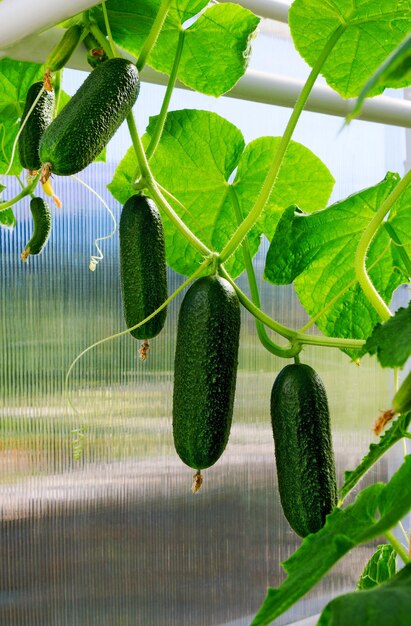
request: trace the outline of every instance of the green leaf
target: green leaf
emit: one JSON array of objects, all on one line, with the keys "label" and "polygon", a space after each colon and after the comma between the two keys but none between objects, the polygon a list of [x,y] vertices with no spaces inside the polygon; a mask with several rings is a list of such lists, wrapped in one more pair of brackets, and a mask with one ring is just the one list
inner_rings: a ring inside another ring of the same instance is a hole
[{"label": "green leaf", "polygon": [[[18,131],[20,118],[23,112],[26,95],[28,89],[33,83],[42,79],[43,73],[42,66],[32,63],[22,62],[4,58],[0,62],[0,174],[5,173],[8,168],[12,153],[13,144]],[[11,174],[19,174],[22,168],[19,162],[16,150],[12,168],[9,172]]]},{"label": "green leaf", "polygon": [[357,583],[356,590],[358,591],[371,589],[393,577],[396,572],[396,559],[397,553],[391,545],[387,544],[383,544],[378,546],[376,551],[366,565]]},{"label": "green leaf", "polygon": [[[385,60],[411,29],[411,0],[362,0],[356,3],[349,0],[294,0],[289,12],[289,24],[296,48],[311,67],[315,64],[327,41],[337,29],[343,26],[343,33],[330,53],[321,70],[329,85],[346,98],[358,96],[367,80]],[[391,85],[391,79],[373,87],[367,95],[374,95]]]},{"label": "green leaf", "polygon": [[[230,192],[230,180],[237,167],[237,172],[232,187],[235,191],[244,217],[249,212],[257,197],[279,143],[279,138],[267,137],[255,140],[244,149],[244,141],[240,131],[233,125],[216,114],[197,110],[184,110],[169,113],[161,140],[150,164],[157,181],[185,206],[186,211],[171,201],[173,207],[190,229],[212,249],[220,252],[238,226]],[[298,200],[310,211],[318,203],[324,206],[332,190],[333,178],[322,162],[302,145],[292,142],[287,153],[274,188],[260,221],[249,233],[248,238],[252,256],[257,252],[263,232],[272,232],[281,212],[289,202]],[[191,274],[202,259],[164,216],[168,264],[176,271],[185,275]],[[109,188],[115,198],[123,204],[134,191],[131,186],[137,167],[134,151],[130,149],[117,169]],[[229,260],[225,267],[237,277],[244,269],[243,255],[240,249]],[[153,133],[157,118],[152,118],[143,141],[146,146]],[[304,174],[300,180],[296,172],[296,166],[301,166],[310,176],[309,182]]]},{"label": "green leaf", "polygon": [[[209,95],[218,96],[230,90],[244,73],[248,62],[250,40],[259,23],[259,18],[248,10],[236,4],[226,3],[209,7],[196,21],[185,30],[184,46],[177,77],[182,82],[193,89]],[[159,0],[147,0],[137,3],[133,0],[109,0],[106,4],[111,28],[114,40],[137,58],[149,33],[160,4]],[[207,0],[180,0],[172,3],[158,40],[148,59],[148,64],[158,71],[170,74],[180,31],[184,23],[198,14],[207,4]],[[98,7],[91,12],[103,30],[104,28],[102,10]]]},{"label": "green leaf", "polygon": [[11,208],[8,209],[4,211],[0,211],[0,226],[10,229],[14,229],[16,225],[16,219],[13,212]]},{"label": "green leaf", "polygon": [[411,505],[411,456],[407,456],[401,466],[386,485],[379,483],[369,486],[360,493],[354,503],[342,510],[337,508],[327,517],[325,526],[319,531],[306,537],[299,548],[283,565],[288,577],[281,585],[274,589],[270,589],[251,626],[267,626],[290,607],[314,586],[338,560],[354,547],[377,537],[390,529],[409,512]]},{"label": "green leaf", "polygon": [[402,367],[411,355],[411,303],[409,303],[408,308],[399,308],[393,317],[383,324],[379,323],[375,326],[371,336],[367,340],[365,346],[365,351],[372,355],[376,354],[381,366],[393,368],[398,367]]},{"label": "green leaf", "polygon": [[[178,79],[185,84],[195,90],[208,95],[219,96],[230,90],[238,81],[245,72],[249,58],[251,37],[258,25],[260,19],[248,10],[236,4],[226,3],[212,6],[205,11],[192,26],[186,30],[182,55],[178,72]],[[160,38],[148,61],[156,70],[170,74],[173,60],[170,49],[175,49],[179,31],[175,30]]]},{"label": "green leaf", "polygon": [[344,483],[340,490],[340,496],[342,501],[367,472],[385,453],[389,449],[406,435],[411,419],[411,411],[400,416],[382,436],[377,444],[373,443],[370,444],[369,451],[358,466],[354,470],[345,472],[344,477]]},{"label": "green leaf", "polygon": [[383,584],[370,590],[355,592],[340,596],[330,602],[323,611],[318,622],[317,626],[373,626],[399,626],[409,624],[411,612],[411,564],[407,564],[398,574]]},{"label": "green leaf", "polygon": [[[271,243],[266,259],[265,278],[275,284],[287,284],[293,282],[301,302],[307,312],[325,334],[331,336],[365,339],[369,337],[379,318],[363,293],[356,278],[354,263],[356,249],[361,235],[373,217],[375,212],[397,183],[398,175],[389,174],[382,182],[332,205],[324,210],[307,215],[291,206],[283,213]],[[386,302],[390,301],[393,292],[407,277],[398,267],[397,257],[386,231],[382,226],[369,249],[367,260],[367,268],[373,284]],[[358,352],[349,351],[352,356],[358,356]]]},{"label": "green leaf", "polygon": [[360,93],[353,110],[347,117],[347,121],[352,120],[360,114],[364,101],[376,88],[380,87],[384,88],[388,86],[392,88],[398,88],[405,87],[411,84],[411,33],[401,43],[370,78],[366,83]]}]

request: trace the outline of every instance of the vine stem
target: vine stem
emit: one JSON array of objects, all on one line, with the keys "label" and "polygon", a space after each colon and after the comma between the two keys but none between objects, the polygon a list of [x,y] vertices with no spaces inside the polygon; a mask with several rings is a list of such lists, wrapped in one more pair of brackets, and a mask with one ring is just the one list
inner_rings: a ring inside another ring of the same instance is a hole
[{"label": "vine stem", "polygon": [[399,541],[394,535],[391,531],[386,531],[384,535],[388,542],[389,542],[400,557],[403,560],[404,564],[411,562],[411,559],[403,545]]},{"label": "vine stem", "polygon": [[198,252],[207,257],[214,254],[187,226],[167,201],[159,189],[152,175],[141,140],[138,133],[133,115],[130,113],[127,117],[127,122],[135,151],[141,174],[145,181],[147,187],[153,199],[163,210],[179,231],[191,244]]},{"label": "vine stem", "polygon": [[220,257],[222,264],[232,255],[246,235],[255,223],[262,212],[272,190],[296,125],[316,80],[325,61],[345,29],[345,25],[340,25],[329,39],[317,60],[298,98],[284,133],[282,137],[273,161],[265,179],[258,197],[253,207],[221,252]]},{"label": "vine stem", "polygon": [[30,184],[29,184],[18,194],[13,198],[0,204],[0,212],[4,211],[11,207],[21,199],[28,195],[32,193],[36,186],[40,178],[40,171]]},{"label": "vine stem", "polygon": [[185,36],[185,31],[181,30],[179,34],[178,42],[174,60],[161,109],[159,115],[154,132],[146,151],[146,155],[148,162],[153,155],[157,147],[163,131],[171,96],[174,88],[184,46]]},{"label": "vine stem", "polygon": [[[297,344],[293,347],[288,349],[280,346],[271,340],[267,333],[264,325],[259,319],[255,318],[255,322],[258,336],[261,343],[271,354],[285,358],[289,358],[295,356],[301,350],[301,346]],[[249,284],[252,301],[261,310],[261,303],[258,288],[248,241],[246,237],[241,244],[246,271]],[[243,217],[237,195],[234,188],[230,186],[229,192],[236,215],[239,225],[243,219]]]},{"label": "vine stem", "polygon": [[364,340],[332,337],[309,335],[298,332],[282,325],[274,320],[258,308],[242,291],[238,286],[224,267],[220,265],[219,273],[228,280],[235,290],[242,304],[255,318],[259,319],[262,323],[290,341],[292,345],[291,350],[297,345],[302,344],[329,347],[334,347],[344,349],[361,349],[365,342]]},{"label": "vine stem", "polygon": [[196,271],[181,284],[157,309],[140,322],[133,326],[108,337],[106,337],[94,343],[83,350],[72,362],[66,374],[65,381],[65,394],[67,401],[75,413],[79,415],[71,400],[69,390],[69,380],[72,370],[80,359],[87,353],[96,347],[110,341],[125,335],[138,328],[152,319],[162,310],[182,291],[192,282],[203,273],[206,268],[213,262],[213,257],[209,257],[203,261]]},{"label": "vine stem", "polygon": [[358,244],[355,256],[355,270],[358,281],[366,297],[383,321],[387,321],[391,316],[391,311],[375,288],[368,274],[366,267],[366,260],[369,247],[376,233],[384,218],[393,205],[407,187],[411,181],[411,170],[409,170],[406,175],[402,178],[379,208],[363,233]]},{"label": "vine stem", "polygon": [[154,46],[157,40],[169,10],[171,4],[171,0],[163,0],[163,1],[153,23],[150,33],[144,44],[137,61],[137,68],[140,72],[142,70],[150,53]]},{"label": "vine stem", "polygon": [[111,50],[113,56],[116,57],[117,55],[117,49],[115,43],[113,39],[109,22],[107,9],[105,0],[103,0],[102,3],[102,9],[107,35]]}]

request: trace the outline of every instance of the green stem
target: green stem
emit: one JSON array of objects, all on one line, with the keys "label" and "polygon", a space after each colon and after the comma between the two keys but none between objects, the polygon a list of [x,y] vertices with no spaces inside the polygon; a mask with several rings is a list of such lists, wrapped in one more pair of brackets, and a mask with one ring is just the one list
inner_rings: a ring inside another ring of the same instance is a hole
[{"label": "green stem", "polygon": [[398,248],[399,255],[400,255],[406,269],[407,274],[409,279],[411,276],[411,261],[408,255],[404,246],[391,223],[388,221],[384,222],[384,226],[390,237],[394,243]]},{"label": "green stem", "polygon": [[110,45],[112,56],[114,57],[118,56],[118,54],[116,46],[112,36],[110,25],[107,12],[105,0],[103,0],[102,3],[102,8],[104,20],[105,25],[108,39]]},{"label": "green stem", "polygon": [[40,171],[32,182],[25,187],[22,191],[13,198],[7,201],[0,203],[0,212],[4,211],[13,206],[17,202],[26,196],[32,193],[36,186],[40,178]]},{"label": "green stem", "polygon": [[146,155],[148,160],[153,156],[161,137],[163,130],[171,97],[175,84],[183,50],[185,38],[185,30],[180,30],[177,47],[173,64],[163,102],[153,135],[146,151]]},{"label": "green stem", "polygon": [[214,259],[208,258],[202,262],[202,263],[193,274],[189,277],[152,313],[144,319],[135,325],[125,330],[100,340],[87,347],[73,360],[66,374],[65,381],[65,394],[68,402],[75,413],[78,413],[71,401],[68,386],[71,373],[77,362],[88,352],[100,345],[128,334],[132,331],[138,328],[149,321],[154,317],[162,310],[182,291],[192,282],[201,275],[204,271],[211,263]]},{"label": "green stem", "polygon": [[382,320],[387,321],[391,316],[390,310],[380,295],[375,288],[371,281],[366,268],[366,260],[369,247],[374,237],[384,218],[392,206],[407,187],[411,181],[411,169],[398,183],[393,190],[379,208],[363,233],[358,244],[355,256],[355,269],[356,275],[365,296],[372,305]]},{"label": "green stem", "polygon": [[163,0],[159,10],[154,21],[149,35],[144,44],[137,61],[137,68],[140,72],[142,70],[150,53],[154,46],[157,40],[163,25],[168,13],[171,2],[171,0]]},{"label": "green stem", "polygon": [[403,545],[399,541],[394,535],[391,531],[384,532],[384,535],[387,540],[392,546],[403,561],[405,565],[411,561],[411,559]]},{"label": "green stem", "polygon": [[89,20],[88,16],[85,18],[83,18],[86,26],[93,36],[94,36],[98,43],[104,51],[108,58],[113,58],[113,53],[110,44],[104,35],[101,31],[97,24]]},{"label": "green stem", "polygon": [[208,257],[214,253],[199,239],[191,231],[166,200],[159,189],[151,173],[150,169],[144,149],[136,127],[133,115],[130,113],[127,117],[127,121],[135,152],[140,169],[141,174],[145,181],[146,186],[154,200],[162,209],[182,235],[190,242],[193,247],[199,251],[202,255]]},{"label": "green stem", "polygon": [[235,290],[238,296],[240,301],[247,310],[264,324],[282,336],[290,340],[292,344],[291,350],[294,350],[288,356],[291,357],[300,350],[294,351],[296,345],[301,344],[329,347],[334,347],[344,349],[359,349],[364,345],[365,341],[361,340],[332,337],[308,335],[295,331],[278,323],[263,312],[245,295],[222,265],[220,267],[220,274],[229,281]]},{"label": "green stem", "polygon": [[299,96],[279,145],[271,166],[268,172],[259,195],[253,207],[250,212],[235,232],[220,254],[221,262],[225,262],[232,255],[246,235],[255,223],[263,210],[272,190],[296,125],[316,80],[324,63],[338,40],[346,28],[341,24],[327,42],[312,70]]},{"label": "green stem", "polygon": [[[252,301],[261,310],[261,303],[258,288],[247,237],[242,241],[242,249],[245,267],[249,284]],[[269,336],[264,325],[259,319],[255,318],[255,322],[258,336],[261,343],[269,352],[277,356],[288,358],[290,357],[290,349],[284,348],[272,341]],[[238,223],[242,223],[243,217],[237,195],[233,187],[230,185],[229,192],[232,202]],[[294,349],[302,349],[297,344]],[[291,356],[295,356],[293,353]]]}]

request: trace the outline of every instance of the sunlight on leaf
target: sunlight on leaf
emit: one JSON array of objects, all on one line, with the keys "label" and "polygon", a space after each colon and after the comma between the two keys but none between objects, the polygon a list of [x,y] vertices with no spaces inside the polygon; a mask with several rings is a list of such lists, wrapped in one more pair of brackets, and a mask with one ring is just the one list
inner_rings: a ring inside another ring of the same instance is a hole
[{"label": "sunlight on leaf", "polygon": [[[411,29],[411,0],[364,0],[355,3],[344,0],[333,0],[329,3],[322,0],[294,0],[289,12],[289,23],[293,40],[298,51],[312,68],[328,40],[338,27],[344,25],[344,31],[325,63],[321,71],[330,86],[345,98],[358,96],[368,78],[372,75],[404,38]],[[374,95],[382,92],[384,88],[392,85],[390,81],[374,85],[367,95]]]}]

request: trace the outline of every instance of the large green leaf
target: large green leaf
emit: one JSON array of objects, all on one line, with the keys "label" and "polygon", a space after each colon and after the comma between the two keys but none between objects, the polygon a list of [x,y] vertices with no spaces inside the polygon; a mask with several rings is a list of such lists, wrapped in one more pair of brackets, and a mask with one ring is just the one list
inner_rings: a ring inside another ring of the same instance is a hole
[{"label": "large green leaf", "polygon": [[354,547],[371,540],[390,529],[409,512],[411,505],[411,456],[407,456],[402,465],[386,485],[379,483],[370,486],[360,493],[354,503],[342,510],[337,508],[327,517],[325,526],[319,531],[306,537],[299,548],[283,565],[288,577],[280,586],[274,589],[269,589],[266,597],[251,626],[268,626],[272,621],[283,613],[313,587],[338,560]]},{"label": "large green leaf", "polygon": [[[315,64],[326,43],[337,28],[342,27],[343,33],[329,55],[321,70],[329,85],[345,97],[358,96],[366,81],[377,69],[411,29],[411,0],[326,0],[294,0],[289,12],[289,22],[295,45],[300,54],[311,66]],[[381,92],[385,87],[398,86],[389,76],[383,81],[375,85],[367,95],[374,95]]]},{"label": "large green leaf", "polygon": [[[19,128],[19,121],[23,112],[26,95],[28,89],[33,83],[42,79],[43,71],[41,66],[37,64],[17,61],[5,58],[0,61],[0,174],[5,173],[9,165],[12,153],[13,144]],[[19,174],[22,169],[18,159],[17,151],[16,149],[12,167],[9,174]]]},{"label": "large green leaf", "polygon": [[329,603],[323,611],[318,622],[317,626],[405,626],[410,622],[411,610],[411,564],[407,564],[397,575],[381,585],[369,590],[349,593],[338,597]]},{"label": "large green leaf", "polygon": [[358,581],[356,588],[358,591],[371,589],[393,577],[396,572],[396,558],[397,554],[393,547],[389,544],[383,544],[378,546],[376,551],[366,565]]},{"label": "large green leaf", "polygon": [[[227,3],[211,6],[203,13],[186,29],[183,49],[177,78],[189,87],[206,94],[218,96],[230,90],[244,73],[248,62],[250,39],[258,25],[260,19],[248,10],[236,4]],[[109,0],[106,4],[111,28],[115,41],[137,58],[149,33],[160,4],[159,0],[147,0],[137,3],[133,0]],[[148,59],[148,64],[157,70],[169,74],[171,70],[180,32],[185,22],[198,14],[208,3],[203,0],[175,0],[172,4],[157,42]],[[104,22],[101,9],[97,7],[92,13],[103,30]]]},{"label": "large green leaf", "polygon": [[[373,217],[375,212],[400,179],[397,175],[389,174],[381,183],[353,195],[323,210],[307,216],[290,206],[283,214],[271,243],[266,259],[265,278],[275,284],[287,284],[293,282],[302,305],[311,317],[316,319],[316,324],[326,335],[367,339],[378,320],[377,314],[364,295],[356,277],[354,263],[356,249],[361,235]],[[373,283],[385,301],[389,303],[394,289],[406,280],[405,270],[401,266],[386,230],[382,226],[370,247],[367,259],[367,268]],[[410,207],[402,206],[401,212],[410,212]]]},{"label": "large green leaf", "polygon": [[378,460],[396,443],[406,435],[411,419],[411,412],[401,415],[381,437],[378,443],[371,443],[368,452],[357,467],[351,471],[346,471],[344,475],[344,483],[340,490],[340,496],[343,501],[346,496],[355,486],[359,481]]},{"label": "large green leaf", "polygon": [[[244,140],[240,131],[233,125],[214,113],[196,110],[184,110],[169,113],[161,140],[150,164],[157,181],[183,204],[186,210],[171,201],[172,206],[192,231],[213,250],[221,251],[238,226],[229,181],[237,167],[236,177],[231,185],[244,216],[250,211],[257,197],[278,145],[280,139],[267,137],[255,140],[244,149]],[[333,178],[322,162],[302,145],[292,142],[287,153],[275,186],[259,223],[247,236],[253,256],[258,249],[262,232],[271,233],[274,229],[281,212],[290,202],[297,201],[302,203],[307,210],[312,210],[318,204],[324,206],[332,190]],[[202,259],[168,220],[164,218],[168,264],[176,271],[185,275],[191,275]],[[138,164],[131,149],[120,164],[109,187],[115,198],[123,204],[133,192],[131,183]],[[236,276],[242,272],[244,267],[242,251],[240,250],[227,261],[226,268]],[[152,117],[143,143],[148,144],[158,119]],[[297,165],[307,173],[299,178],[296,172]]]},{"label": "large green leaf", "polygon": [[385,87],[387,85],[398,88],[405,87],[411,84],[411,34],[409,34],[371,77],[366,83],[360,93],[354,108],[347,118],[348,122],[358,116],[362,108],[365,99],[379,86]]}]

